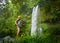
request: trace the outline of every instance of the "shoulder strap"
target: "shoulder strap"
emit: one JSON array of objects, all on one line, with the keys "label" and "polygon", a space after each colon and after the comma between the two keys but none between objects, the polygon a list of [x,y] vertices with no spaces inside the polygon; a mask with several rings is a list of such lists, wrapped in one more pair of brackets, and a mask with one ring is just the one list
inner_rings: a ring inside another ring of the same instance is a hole
[{"label": "shoulder strap", "polygon": [[17,19],[16,22],[19,23],[17,22],[21,19]]}]

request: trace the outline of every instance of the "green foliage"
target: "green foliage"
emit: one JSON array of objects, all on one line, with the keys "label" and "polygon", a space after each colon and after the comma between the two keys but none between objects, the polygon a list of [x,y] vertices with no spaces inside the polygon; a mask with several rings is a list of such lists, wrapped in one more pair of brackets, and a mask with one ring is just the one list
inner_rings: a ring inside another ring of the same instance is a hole
[{"label": "green foliage", "polygon": [[[15,20],[17,19],[18,15],[21,15],[22,16],[23,23],[24,24],[22,28],[22,32],[21,32],[22,34],[26,34],[26,35],[29,34],[29,30],[30,30],[30,20],[29,20],[30,19],[30,15],[27,15],[27,13],[23,13],[27,11],[30,12],[27,10],[28,9],[28,6],[27,9],[25,9],[26,8],[26,5],[25,6],[23,5],[24,0],[19,1],[15,0],[10,2],[11,2],[6,4],[6,8],[3,9],[4,12],[2,13],[3,15],[1,16],[0,23],[2,25],[0,26],[0,30],[1,30],[0,34],[4,36],[3,34],[5,33],[6,37],[7,35],[10,35],[10,36],[16,36],[16,32],[17,32],[16,25],[15,25]],[[24,8],[24,9],[23,8]],[[25,10],[24,9],[25,9]],[[24,11],[23,11],[24,10]]]},{"label": "green foliage", "polygon": [[41,22],[40,27],[42,27],[45,32],[48,28],[48,24],[44,23],[42,23]]},{"label": "green foliage", "polygon": [[55,36],[60,35],[60,25],[52,25],[48,27],[50,28],[48,29],[49,31],[52,35],[57,35]]},{"label": "green foliage", "polygon": [[[16,38],[16,41],[13,43],[56,43],[56,37],[57,39],[58,37],[57,42],[58,43],[60,42],[59,40],[60,36],[59,38],[60,32],[60,24],[59,26],[60,20],[60,1],[58,0],[46,0],[48,1],[44,0],[42,1],[42,5],[41,7],[40,5],[41,0],[11,0],[11,2],[6,4],[5,6],[7,7],[3,9],[0,9],[0,28],[1,32],[0,30],[0,36],[3,37],[8,35],[12,37],[16,37],[16,33],[17,31],[15,23],[16,18],[17,20],[18,15],[21,15],[22,16],[23,24],[24,24],[21,29],[21,37]],[[31,18],[32,8],[35,6],[38,5],[40,6],[39,8],[41,9],[39,9],[40,11],[39,10],[40,14],[38,16],[38,28],[39,26],[43,29],[43,33],[42,37],[38,38],[29,36],[30,35],[31,25]],[[10,43],[12,42],[8,40],[7,42]]]},{"label": "green foliage", "polygon": [[43,36],[39,38],[37,37],[38,38],[34,37],[28,36],[23,37],[25,36],[21,37],[16,37],[14,41],[14,42],[10,40],[10,37],[6,42],[3,38],[1,41],[5,43],[5,42],[10,43],[56,43],[56,41],[52,39],[51,38],[48,34],[45,38],[45,36]]},{"label": "green foliage", "polygon": [[[49,23],[56,23],[58,22],[59,23],[60,19],[59,21],[60,15],[59,16],[60,12],[60,7],[59,9],[60,6],[59,5],[60,1],[58,0],[44,0],[40,3],[42,3],[41,10],[41,15],[40,13],[41,19],[41,21],[45,22],[45,21]],[[57,21],[57,22],[56,22],[56,21]]]}]

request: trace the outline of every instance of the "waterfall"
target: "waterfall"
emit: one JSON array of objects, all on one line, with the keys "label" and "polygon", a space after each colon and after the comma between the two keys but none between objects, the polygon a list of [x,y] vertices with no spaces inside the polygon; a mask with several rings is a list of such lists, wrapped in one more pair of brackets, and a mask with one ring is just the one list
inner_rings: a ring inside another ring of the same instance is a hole
[{"label": "waterfall", "polygon": [[31,31],[31,35],[35,35],[37,27],[37,20],[38,8],[38,4],[37,6],[33,8],[32,17],[32,24]]},{"label": "waterfall", "polygon": [[[38,19],[37,21],[38,16],[38,12],[39,12],[38,8],[38,4],[37,6],[33,8],[32,15],[32,22],[31,33],[31,37],[32,35],[36,36],[36,35],[40,37],[42,34],[42,28],[40,26],[38,29],[37,23]],[[39,32],[36,34],[37,29]]]}]

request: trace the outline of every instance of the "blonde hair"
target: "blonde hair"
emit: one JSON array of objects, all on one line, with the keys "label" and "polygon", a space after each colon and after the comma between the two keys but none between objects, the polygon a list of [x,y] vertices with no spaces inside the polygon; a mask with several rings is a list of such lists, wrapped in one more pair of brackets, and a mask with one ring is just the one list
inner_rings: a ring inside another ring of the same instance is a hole
[{"label": "blonde hair", "polygon": [[22,16],[18,16],[18,18],[22,18]]}]

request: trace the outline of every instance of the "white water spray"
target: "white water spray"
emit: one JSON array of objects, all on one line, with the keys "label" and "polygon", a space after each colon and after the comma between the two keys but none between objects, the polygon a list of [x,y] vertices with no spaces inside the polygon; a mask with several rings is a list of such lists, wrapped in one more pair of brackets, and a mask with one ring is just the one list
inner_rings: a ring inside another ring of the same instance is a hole
[{"label": "white water spray", "polygon": [[37,23],[38,11],[39,11],[38,6],[37,4],[37,6],[33,8],[32,17],[32,23],[31,32],[31,36],[34,35],[36,36],[36,30],[37,30],[40,32],[38,33],[39,37],[40,37],[42,33],[42,28],[38,28]]},{"label": "white water spray", "polygon": [[31,31],[31,35],[35,35],[37,27],[37,20],[38,8],[38,4],[37,6],[33,8],[32,17],[32,26]]}]

